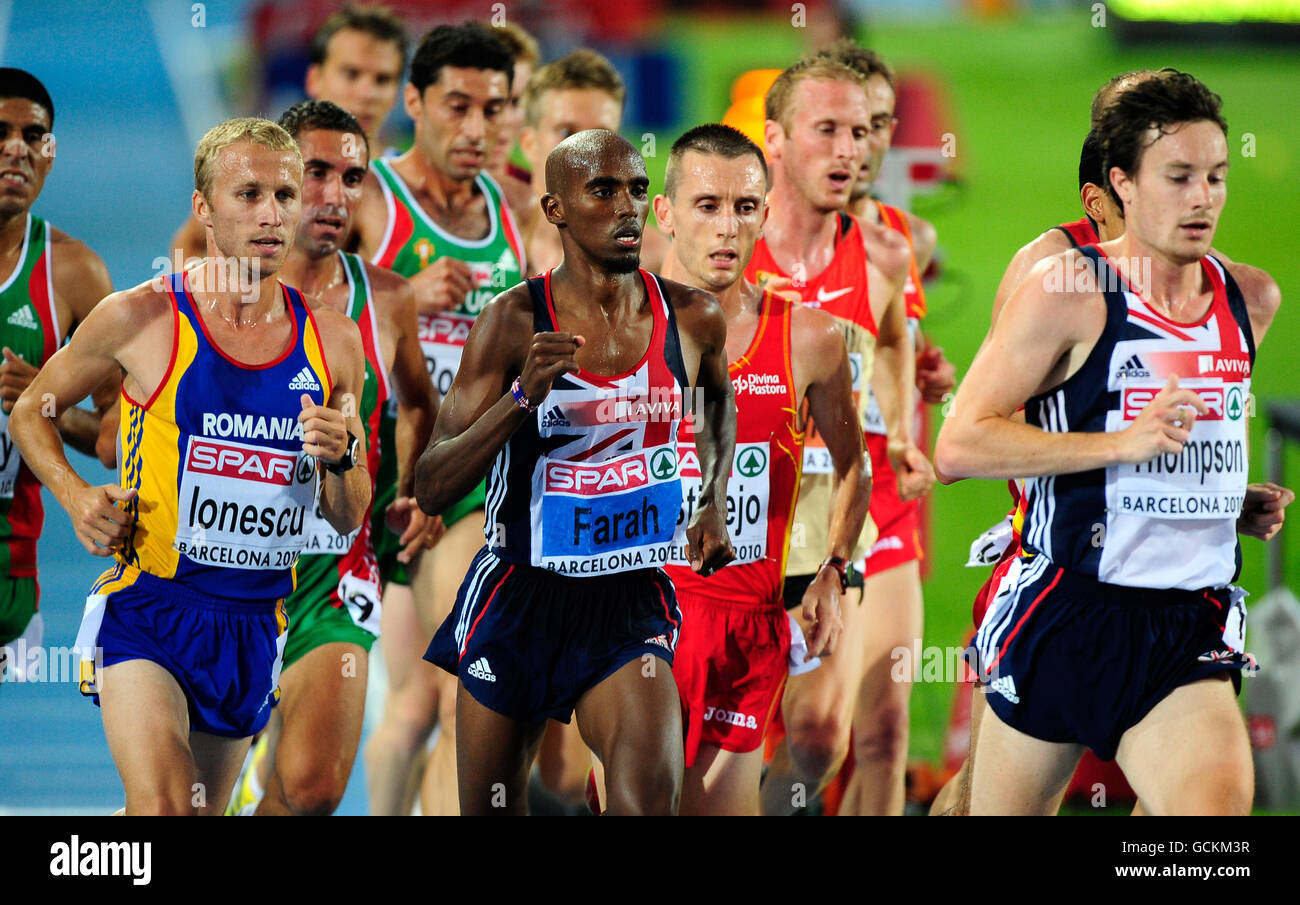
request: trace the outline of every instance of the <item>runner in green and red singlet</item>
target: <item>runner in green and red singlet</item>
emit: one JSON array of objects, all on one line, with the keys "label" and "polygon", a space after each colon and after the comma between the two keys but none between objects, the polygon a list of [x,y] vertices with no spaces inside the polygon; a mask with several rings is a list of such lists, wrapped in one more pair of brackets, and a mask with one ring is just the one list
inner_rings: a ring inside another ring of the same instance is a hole
[{"label": "runner in green and red singlet", "polygon": [[[11,407],[47,359],[100,299],[113,291],[106,269],[97,254],[30,212],[54,161],[53,105],[42,83],[24,70],[5,68],[0,69],[0,355],[0,529],[0,679],[25,677],[29,652],[42,644],[42,622],[38,610],[36,550],[44,519],[40,486],[10,439],[8,424]],[[64,440],[78,450],[93,457],[99,426],[99,413],[71,407],[57,420]],[[96,393],[96,404],[110,407],[116,398],[116,384]]]},{"label": "runner in green and red singlet", "polygon": [[[528,189],[513,181],[499,186],[485,170],[507,107],[514,60],[490,28],[469,24],[436,28],[425,36],[413,58],[404,103],[415,124],[415,146],[397,159],[373,162],[356,220],[361,252],[371,260],[408,278],[416,296],[421,343],[434,384],[445,391],[455,377],[468,329],[489,299],[519,282],[524,271],[522,235],[537,211],[528,202]],[[423,803],[424,813],[457,813],[453,738],[455,683],[415,670],[421,650],[400,651],[388,644],[384,656],[393,682],[384,722],[367,754],[368,769],[393,777],[390,785],[371,784],[372,807],[377,814],[399,811],[405,773],[434,724],[433,713],[443,728],[433,752]],[[418,626],[428,638],[451,610],[459,583],[482,542],[482,484],[442,514],[449,531],[430,555],[414,559],[410,586],[391,558],[392,538],[376,529],[376,546],[385,587],[386,621],[408,619],[400,635],[410,637]],[[392,475],[381,469],[375,513],[382,513]],[[428,715],[429,719],[412,721],[410,714]],[[412,607],[420,624],[410,621]]]}]

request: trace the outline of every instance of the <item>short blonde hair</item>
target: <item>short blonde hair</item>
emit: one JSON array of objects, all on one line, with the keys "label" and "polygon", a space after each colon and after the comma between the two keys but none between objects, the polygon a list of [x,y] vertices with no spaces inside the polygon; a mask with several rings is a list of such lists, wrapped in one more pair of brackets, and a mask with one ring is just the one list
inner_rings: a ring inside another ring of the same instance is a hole
[{"label": "short blonde hair", "polygon": [[861,86],[865,92],[867,85],[867,76],[852,66],[838,59],[824,55],[817,55],[803,59],[782,71],[769,88],[765,98],[765,119],[778,121],[784,130],[789,131],[791,110],[795,87],[800,81],[811,80],[845,81]]},{"label": "short blonde hair", "polygon": [[292,136],[274,121],[253,117],[243,117],[225,121],[210,129],[199,142],[194,159],[195,188],[210,200],[210,191],[214,177],[215,164],[219,152],[230,145],[245,141],[260,145],[274,151],[293,152],[300,170],[303,165],[300,149]]},{"label": "short blonde hair", "polygon": [[493,25],[493,34],[512,54],[516,63],[523,62],[534,68],[540,63],[541,55],[539,45],[535,38],[520,26],[512,22],[507,22],[501,25]]},{"label": "short blonde hair", "polygon": [[576,89],[591,89],[603,91],[619,105],[621,111],[624,103],[626,91],[624,82],[618,71],[608,59],[594,50],[583,48],[543,66],[534,72],[523,94],[526,124],[536,126],[540,119],[542,97],[549,91]]}]

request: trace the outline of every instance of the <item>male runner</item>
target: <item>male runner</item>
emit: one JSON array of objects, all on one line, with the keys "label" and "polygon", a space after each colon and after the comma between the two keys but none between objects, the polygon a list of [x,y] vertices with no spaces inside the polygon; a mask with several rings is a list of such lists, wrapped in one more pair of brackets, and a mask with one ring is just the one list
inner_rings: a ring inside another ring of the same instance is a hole
[{"label": "male runner", "polygon": [[[906,241],[893,230],[863,222],[843,212],[854,178],[867,154],[871,115],[863,77],[855,69],[828,58],[807,58],[782,72],[767,93],[765,141],[771,167],[770,212],[745,276],[761,286],[774,278],[789,283],[806,304],[833,314],[846,336],[860,414],[865,417],[865,383],[876,386],[891,439],[891,453],[909,497],[925,492],[933,478],[927,460],[911,443],[910,414],[913,403],[914,353],[906,325],[903,292],[911,256]],[[782,705],[789,753],[779,752],[765,782],[764,813],[790,812],[794,783],[802,783],[809,797],[823,785],[844,759],[868,624],[859,615],[860,587],[849,589],[844,610],[845,632],[836,655],[815,671],[789,680]],[[785,588],[787,607],[798,607],[817,572],[827,545],[833,478],[829,455],[814,422],[808,429],[798,502],[793,522]],[[862,558],[874,538],[874,531],[864,531],[855,544],[852,559]]]},{"label": "male runner", "polygon": [[540,49],[536,40],[518,24],[508,22],[494,27],[493,33],[512,55],[514,61],[509,100],[498,138],[489,155],[487,169],[499,184],[511,179],[522,182],[526,186],[530,184],[530,174],[520,168],[509,159],[522,129],[524,118],[524,92],[541,59]]},{"label": "male runner", "polygon": [[[255,761],[231,807],[257,802],[257,814],[331,814],[344,794],[361,735],[369,651],[379,630],[381,589],[371,538],[369,513],[360,528],[344,537],[315,511],[307,517],[304,550],[297,567],[297,585],[284,604],[290,622],[281,675],[281,697]],[[304,158],[302,215],[295,242],[279,275],[300,289],[312,307],[326,307],[347,315],[359,328],[366,360],[363,388],[355,409],[366,430],[369,475],[377,474],[380,455],[377,433],[379,415],[389,396],[397,396],[399,421],[409,425],[397,434],[408,446],[395,452],[399,467],[399,497],[409,497],[416,457],[426,444],[438,406],[418,343],[413,298],[403,279],[342,251],[367,170],[368,147],[359,121],[328,101],[306,101],[287,110],[278,123],[296,140]],[[421,510],[390,508],[388,517],[402,537],[404,559],[437,538]]]},{"label": "male runner", "polygon": [[[621,123],[626,91],[622,77],[609,60],[594,50],[581,48],[538,69],[526,86],[523,97],[524,125],[519,138],[520,147],[536,179],[533,192],[541,192],[540,182],[548,155],[559,142],[571,135],[589,129],[604,129],[617,132]],[[563,251],[558,231],[543,218],[536,218],[524,234],[531,274],[544,273],[561,263]],[[668,242],[657,229],[650,229],[642,235],[642,266],[657,273],[666,258]]]},{"label": "male runner", "polygon": [[[1189,75],[1171,72],[1132,87],[1107,107],[1097,127],[1109,190],[1121,203],[1127,229],[1121,238],[1042,261],[1011,296],[964,382],[938,440],[937,459],[946,476],[1028,477],[1029,506],[1022,543],[1030,558],[1011,587],[992,601],[976,640],[971,664],[990,688],[972,773],[971,813],[1051,813],[1085,746],[1118,762],[1149,813],[1249,813],[1254,778],[1244,724],[1226,677],[1253,662],[1243,651],[1245,594],[1231,587],[1240,554],[1235,532],[1247,489],[1246,421],[1253,356],[1281,302],[1277,296],[1238,285],[1236,267],[1208,255],[1226,195],[1227,144],[1219,97]],[[1083,274],[1070,282],[1051,279],[1053,267]],[[1024,403],[1025,424],[1012,418]]]},{"label": "male runner", "polygon": [[[385,148],[380,131],[397,101],[406,60],[407,35],[404,23],[387,8],[348,4],[330,15],[312,38],[304,87],[307,98],[333,102],[356,117],[363,127],[370,149]],[[179,250],[182,263],[203,255],[206,247],[203,226],[191,216],[180,228],[172,240],[173,255]]]},{"label": "male runner", "polygon": [[[275,280],[299,222],[302,161],[295,142],[281,127],[261,119],[234,119],[209,130],[196,151],[193,209],[208,231],[209,254],[203,266],[111,295],[96,307],[14,406],[10,431],[33,471],[69,513],[78,538],[91,554],[117,558],[89,595],[77,647],[102,649],[103,671],[83,676],[82,689],[101,703],[107,740],[126,791],[126,814],[221,814],[251,737],[265,725],[275,698],[285,625],[283,599],[292,591],[305,518],[318,489],[321,513],[340,534],[358,527],[370,500],[362,423],[338,410],[362,393],[362,350],[357,327],[330,309],[310,312],[299,293]],[[88,486],[68,464],[42,400],[52,398],[61,411],[120,369],[123,374],[122,485]]]},{"label": "male runner", "polygon": [[[22,637],[28,650],[41,647],[43,635],[36,564],[37,543],[43,524],[43,509],[39,482],[13,445],[7,428],[11,409],[19,396],[68,335],[113,288],[102,260],[83,244],[30,212],[54,163],[53,104],[42,82],[22,69],[0,68],[0,275],[0,428],[0,577],[0,682],[9,670],[16,679],[26,673],[24,657],[7,657],[8,645]],[[111,405],[117,382],[111,379],[96,393],[97,411],[68,407],[57,424],[64,441],[79,451],[94,457],[100,410]]]},{"label": "male runner", "polygon": [[[499,185],[485,169],[507,109],[514,60],[490,27],[473,24],[436,27],[423,38],[413,57],[404,103],[415,124],[415,145],[399,158],[372,161],[355,221],[362,256],[407,278],[415,291],[421,343],[436,390],[445,395],[455,375],[470,327],[491,298],[520,281],[525,266],[517,213],[525,224],[540,212],[527,203],[529,191],[514,179]],[[398,538],[376,522],[374,540],[385,588],[384,610],[396,625],[385,630],[391,641],[383,647],[391,682],[381,730],[367,746],[367,772],[381,778],[371,783],[373,813],[398,813],[414,759],[437,721],[441,732],[429,756],[421,804],[424,814],[455,814],[454,680],[419,665],[421,637],[428,638],[451,610],[458,585],[481,543],[484,490],[480,484],[442,513],[448,532],[430,554],[414,558],[410,574],[396,559]],[[395,477],[386,462],[377,482],[376,513],[382,512]],[[385,417],[380,440],[387,443],[394,423]]]},{"label": "male runner", "polygon": [[[738,558],[714,576],[702,578],[676,556],[667,571],[676,588],[684,622],[673,669],[684,704],[686,756],[681,814],[759,815],[764,734],[788,672],[791,632],[782,597],[785,561],[804,448],[799,415],[804,398],[826,441],[837,479],[825,560],[803,598],[804,620],[816,628],[808,643],[809,657],[832,652],[840,630],[839,597],[846,590],[848,557],[865,523],[871,484],[843,334],[835,320],[826,313],[759,289],[742,277],[766,215],[767,170],[761,149],[739,132],[725,125],[700,125],[675,141],[666,166],[665,193],[654,200],[658,220],[673,239],[664,276],[714,293],[727,317],[727,357],[737,405],[737,444],[728,490],[728,529]],[[699,484],[688,482],[679,526],[691,515]],[[693,448],[683,443],[683,478],[694,467]]]},{"label": "male runner", "polygon": [[709,576],[734,558],[725,522],[727,473],[735,437],[734,397],[726,366],[726,320],[713,297],[638,269],[638,251],[648,206],[645,164],[630,144],[612,132],[592,130],[562,141],[547,159],[544,213],[564,237],[565,257],[561,267],[504,293],[489,305],[471,333],[461,365],[417,470],[416,495],[426,512],[439,511],[491,468],[487,544],[477,555],[452,612],[431,643],[426,658],[459,675],[457,752],[462,813],[525,813],[524,789],[533,754],[548,717],[567,722],[575,711],[583,738],[604,764],[609,813],[675,813],[681,791],[681,711],[670,667],[681,621],[672,585],[661,569],[671,545],[682,500],[676,434],[690,395],[702,489],[686,534],[692,569]]},{"label": "male runner", "polygon": [[[1009,264],[993,300],[991,324],[1030,268],[1040,261],[1070,249],[1120,238],[1125,228],[1123,214],[1106,186],[1101,149],[1095,126],[1104,110],[1125,90],[1152,78],[1175,70],[1136,70],[1113,77],[1095,93],[1091,107],[1092,127],[1082,146],[1078,170],[1079,189],[1084,218],[1052,227],[1018,251]],[[1293,494],[1289,490],[1265,482],[1249,485],[1237,532],[1266,540],[1281,522]],[[1013,507],[1009,515],[1009,537],[989,578],[977,593],[973,610],[975,629],[980,627],[987,607],[1010,570],[1019,569],[1020,533],[1028,503],[1022,489],[1012,482]],[[931,813],[963,816],[969,812],[971,755],[932,803]],[[1267,295],[1279,291],[1267,273],[1248,265],[1237,265],[1237,281]],[[972,753],[986,706],[983,693],[972,696],[969,726]],[[1008,538],[1008,531],[999,525],[984,536]],[[1212,250],[1221,261],[1229,260],[1222,253]],[[1000,552],[994,547],[989,555],[998,556]],[[1085,765],[1092,755],[1084,754]]]},{"label": "male runner", "polygon": [[[920,565],[922,555],[920,499],[900,500],[898,483],[888,455],[885,428],[873,396],[865,433],[877,489],[872,495],[871,517],[879,536],[860,566],[864,579],[863,599],[873,612],[872,630],[864,638],[863,670],[853,716],[853,768],[839,813],[865,815],[900,815],[904,809],[911,681],[897,681],[891,673],[893,650],[911,647],[923,634],[923,606]],[[847,210],[859,219],[900,232],[908,242],[912,255],[904,294],[909,328],[916,343],[916,379],[921,398],[908,412],[909,417],[926,403],[940,403],[955,385],[955,370],[940,348],[927,343],[919,325],[926,311],[921,276],[929,265],[938,240],[934,226],[919,217],[871,198],[870,190],[879,173],[897,123],[894,71],[873,52],[846,39],[823,53],[856,69],[866,78],[870,113],[869,153],[854,182]]]}]

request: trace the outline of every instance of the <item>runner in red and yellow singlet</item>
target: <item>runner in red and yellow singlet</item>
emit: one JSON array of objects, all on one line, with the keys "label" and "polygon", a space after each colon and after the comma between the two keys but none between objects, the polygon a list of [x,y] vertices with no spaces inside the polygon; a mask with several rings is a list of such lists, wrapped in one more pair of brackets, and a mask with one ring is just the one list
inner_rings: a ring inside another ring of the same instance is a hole
[{"label": "runner in red and yellow singlet", "polygon": [[[689,131],[674,144],[667,167],[666,194],[654,199],[658,220],[673,238],[665,268],[668,277],[713,292],[727,315],[729,368],[737,406],[736,446],[728,486],[728,527],[737,559],[713,576],[701,578],[685,562],[684,535],[678,538],[669,568],[683,613],[683,626],[674,668],[685,717],[686,770],[681,809],[682,814],[759,814],[763,737],[789,670],[792,622],[784,612],[782,591],[805,438],[797,423],[802,403],[825,428],[823,436],[836,480],[827,543],[819,552],[826,557],[805,597],[805,618],[815,628],[808,646],[812,655],[833,649],[848,554],[865,521],[870,485],[852,392],[847,346],[833,317],[757,287],[742,277],[764,221],[767,171],[760,149],[740,133],[724,125],[703,125]],[[682,529],[691,519],[700,479],[693,445],[681,445],[683,490]]]}]

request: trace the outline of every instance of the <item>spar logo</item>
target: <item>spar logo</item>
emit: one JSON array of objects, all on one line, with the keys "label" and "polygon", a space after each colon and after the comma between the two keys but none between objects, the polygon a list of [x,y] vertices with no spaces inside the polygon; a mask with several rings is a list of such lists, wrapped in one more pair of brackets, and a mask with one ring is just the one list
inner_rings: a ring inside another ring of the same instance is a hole
[{"label": "spar logo", "polygon": [[1243,395],[1241,389],[1236,386],[1230,387],[1227,395],[1226,412],[1227,416],[1230,420],[1237,421],[1242,418],[1245,408],[1243,402]]},{"label": "spar logo", "polygon": [[736,469],[743,477],[753,478],[762,473],[767,468],[767,456],[761,447],[755,446],[747,449],[737,458]]},{"label": "spar logo", "polygon": [[659,448],[653,455],[651,461],[651,472],[659,480],[671,479],[676,473],[678,465],[677,457],[672,450],[665,448]]},{"label": "spar logo", "polygon": [[[1223,421],[1226,417],[1231,420],[1239,420],[1242,416],[1244,408],[1241,390],[1235,386],[1229,389],[1226,399],[1223,388],[1189,388],[1198,394],[1208,409],[1208,414],[1197,414],[1197,421]],[[1141,412],[1154,398],[1160,392],[1160,388],[1127,388],[1123,390],[1122,403],[1123,418],[1128,421],[1135,420]],[[1236,413],[1232,414],[1234,404]]]},{"label": "spar logo", "polygon": [[646,461],[643,454],[598,465],[586,465],[562,462],[548,463],[545,476],[545,491],[590,495],[641,488],[650,483]]},{"label": "spar logo", "polygon": [[456,346],[464,346],[473,323],[473,318],[451,314],[441,314],[433,316],[423,316],[419,318],[418,337],[420,342]]},{"label": "spar logo", "polygon": [[253,447],[196,439],[192,441],[186,465],[188,471],[220,477],[254,481],[281,486],[305,483],[315,475],[315,464],[311,457],[303,457],[301,465],[295,455]]}]

